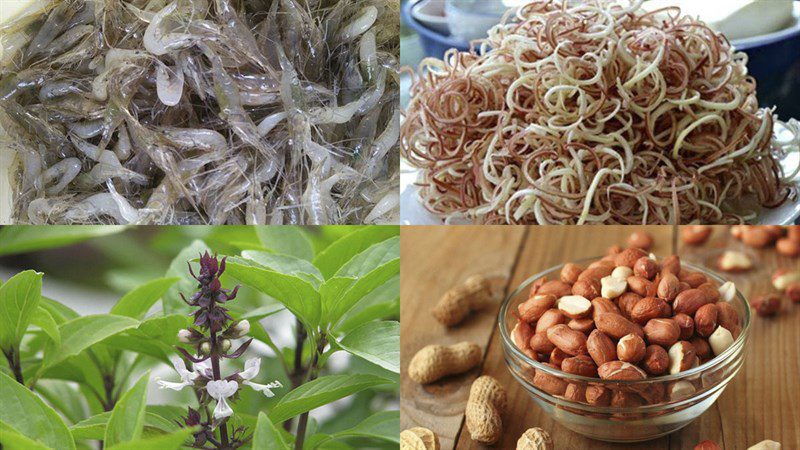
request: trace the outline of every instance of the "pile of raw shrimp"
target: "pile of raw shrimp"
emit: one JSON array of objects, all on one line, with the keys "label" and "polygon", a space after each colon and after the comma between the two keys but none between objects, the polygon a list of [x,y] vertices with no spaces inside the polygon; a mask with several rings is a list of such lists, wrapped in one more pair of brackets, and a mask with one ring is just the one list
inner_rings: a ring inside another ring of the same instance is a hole
[{"label": "pile of raw shrimp", "polygon": [[14,221],[22,223],[282,224],[383,223],[399,221],[399,136],[399,3],[394,0],[56,0],[0,27],[0,128],[0,146],[14,151]]},{"label": "pile of raw shrimp", "polygon": [[[758,109],[755,80],[748,75],[746,54],[735,52],[726,38],[674,7],[646,13],[640,8],[642,1],[625,4],[600,0],[584,2],[539,0],[508,13],[501,24],[491,30],[486,40],[473,42],[471,52],[448,51],[442,60],[424,59],[415,78],[401,130],[401,155],[419,170],[420,201],[430,211],[451,222],[555,224],[733,222],[753,220],[759,208],[778,206],[796,197],[796,185],[790,182],[798,173],[784,173],[779,162],[800,145],[800,122],[788,121],[789,137],[778,139],[772,134],[777,118],[772,109]],[[739,199],[751,201],[743,212]]]}]

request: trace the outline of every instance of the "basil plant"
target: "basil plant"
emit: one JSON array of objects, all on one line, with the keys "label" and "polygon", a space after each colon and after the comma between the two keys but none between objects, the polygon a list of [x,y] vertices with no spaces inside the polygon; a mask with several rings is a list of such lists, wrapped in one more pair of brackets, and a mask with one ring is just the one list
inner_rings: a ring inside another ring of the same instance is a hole
[{"label": "basil plant", "polygon": [[[49,227],[0,227],[0,275],[13,268],[0,285],[0,397],[0,448],[5,449],[237,449],[314,449],[397,448],[399,444],[398,380],[399,362],[399,227]],[[41,290],[60,272],[59,278],[84,276],[107,290],[126,288],[106,314],[80,314],[58,298],[58,289]],[[80,258],[86,251],[101,263],[93,264]],[[105,262],[114,268],[104,271]]]}]

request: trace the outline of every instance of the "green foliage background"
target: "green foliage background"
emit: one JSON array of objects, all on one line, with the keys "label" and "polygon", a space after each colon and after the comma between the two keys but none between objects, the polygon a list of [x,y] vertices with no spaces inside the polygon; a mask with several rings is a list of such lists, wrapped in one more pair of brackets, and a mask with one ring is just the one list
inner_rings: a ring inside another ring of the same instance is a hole
[{"label": "green foliage background", "polygon": [[[229,256],[222,286],[243,285],[236,300],[228,304],[235,319],[247,318],[252,324],[250,336],[270,347],[279,356],[262,359],[261,381],[278,378],[284,385],[272,399],[248,389],[241,390],[233,422],[248,427],[254,449],[293,449],[296,437],[284,429],[284,423],[295,423],[299,415],[343,398],[350,404],[322,423],[310,420],[303,448],[347,449],[352,448],[397,448],[399,443],[399,413],[396,409],[399,392],[399,227],[320,227],[121,227],[23,226],[0,228],[0,263],[20,267],[20,272],[0,285],[0,345],[9,363],[0,360],[0,441],[4,449],[96,448],[92,440],[105,440],[105,448],[168,449],[181,448],[193,430],[179,428],[175,422],[195,400],[190,392],[177,393],[167,406],[147,402],[148,371],[167,363],[177,344],[177,331],[190,325],[189,309],[177,294],[190,295],[196,287],[187,270],[186,261],[195,261],[202,250]],[[42,279],[52,276],[115,291],[121,296],[108,314],[80,316],[57,300],[41,296]],[[288,308],[297,321],[283,325],[307,332],[300,354],[306,366],[320,341],[330,343],[319,357],[319,379],[298,381],[295,366],[296,348],[277,346],[259,321],[268,322],[273,315]],[[346,366],[333,368],[326,364],[337,351],[351,354]],[[25,385],[18,383],[12,368],[16,359]],[[45,273],[24,269],[35,266]]]}]

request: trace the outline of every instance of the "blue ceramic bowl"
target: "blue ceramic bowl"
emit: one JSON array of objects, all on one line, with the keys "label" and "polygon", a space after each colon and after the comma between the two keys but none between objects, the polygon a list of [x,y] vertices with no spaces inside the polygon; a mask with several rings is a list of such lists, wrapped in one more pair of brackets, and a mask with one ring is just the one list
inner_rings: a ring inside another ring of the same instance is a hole
[{"label": "blue ceramic bowl", "polygon": [[468,50],[469,45],[460,40],[448,35],[441,34],[428,28],[415,19],[411,13],[412,9],[420,0],[409,0],[403,6],[401,13],[401,17],[404,23],[418,34],[426,55],[439,58],[449,49],[454,48],[464,51]]},{"label": "blue ceramic bowl", "polygon": [[[735,48],[749,54],[748,71],[757,79],[759,100],[762,105],[777,106],[779,115],[783,120],[791,117],[800,118],[800,2],[795,2],[795,16],[797,20],[793,26],[775,33],[734,41]],[[452,37],[436,32],[424,26],[412,16],[411,10],[419,0],[409,0],[403,7],[401,14],[404,23],[418,33],[420,41],[427,56],[440,57],[450,48],[456,48],[465,52],[469,48],[469,44]]]}]

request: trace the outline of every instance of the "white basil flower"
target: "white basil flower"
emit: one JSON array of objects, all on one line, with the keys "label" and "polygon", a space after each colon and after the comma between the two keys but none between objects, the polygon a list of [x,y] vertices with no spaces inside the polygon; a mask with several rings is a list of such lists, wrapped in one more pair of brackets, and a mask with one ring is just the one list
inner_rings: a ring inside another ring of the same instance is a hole
[{"label": "white basil flower", "polygon": [[249,381],[258,375],[260,367],[260,358],[250,358],[245,363],[245,370],[238,375],[245,380],[242,384],[247,385],[257,391],[262,392],[268,397],[273,397],[274,394],[271,389],[282,387],[282,384],[276,380],[265,385],[256,383]]},{"label": "white basil flower", "polygon": [[186,367],[183,360],[179,357],[174,355],[169,358],[181,379],[181,382],[170,382],[161,380],[157,377],[155,381],[159,384],[160,388],[166,388],[178,391],[183,389],[184,387],[193,385],[194,381],[200,374],[200,369],[203,368],[202,363],[194,365],[195,371],[189,371]]},{"label": "white basil flower", "polygon": [[238,383],[234,381],[218,380],[214,381],[209,381],[206,386],[206,389],[209,395],[217,401],[217,403],[213,413],[214,419],[219,420],[231,416],[233,411],[225,400],[235,394],[238,389]]}]

